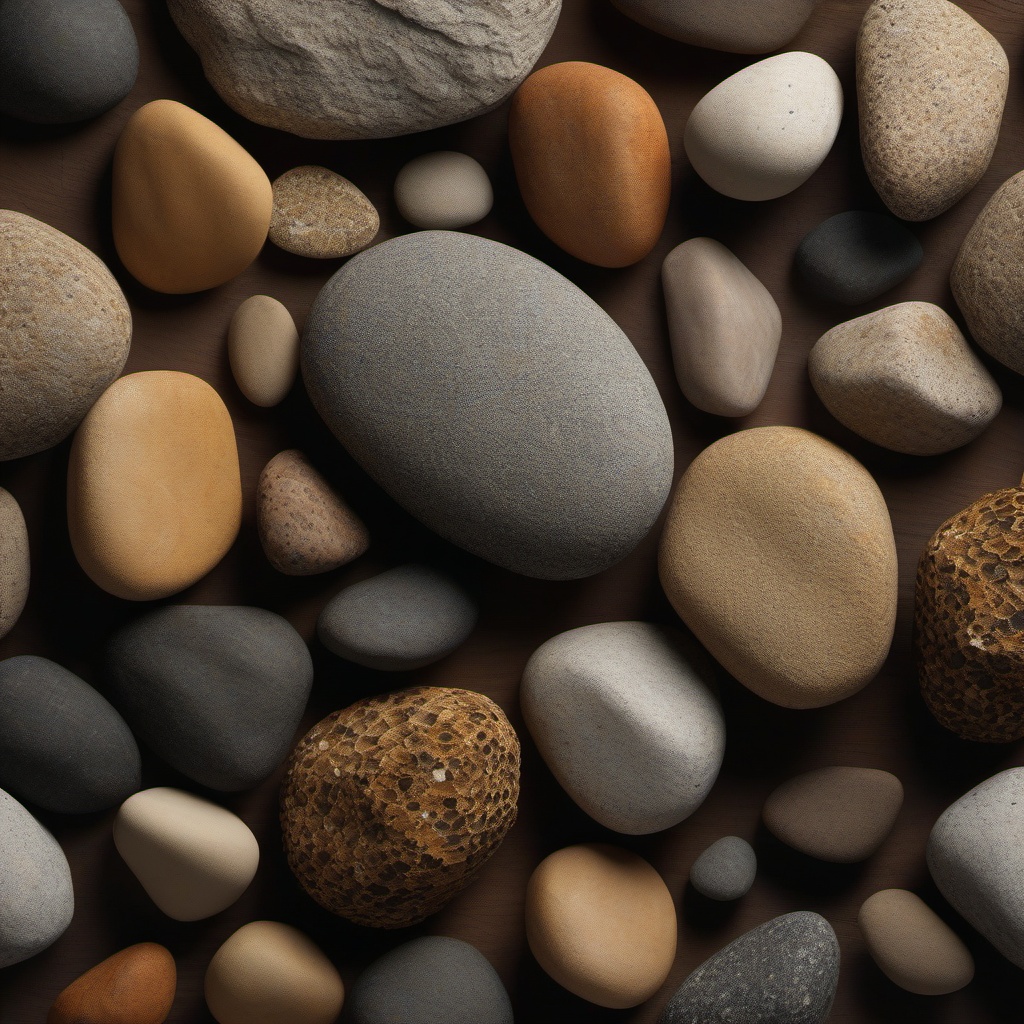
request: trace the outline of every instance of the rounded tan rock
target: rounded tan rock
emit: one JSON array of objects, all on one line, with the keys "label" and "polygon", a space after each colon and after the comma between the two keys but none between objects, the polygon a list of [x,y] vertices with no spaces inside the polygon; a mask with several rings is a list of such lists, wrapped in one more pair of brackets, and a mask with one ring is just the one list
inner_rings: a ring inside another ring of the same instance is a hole
[{"label": "rounded tan rock", "polygon": [[234,542],[240,529],[242,500],[238,454],[230,414],[213,388],[197,377],[176,371],[147,371],[124,376],[107,390],[79,427],[72,446],[68,472],[68,521],[73,549],[81,566],[98,586],[125,600],[154,600],[174,594],[196,582],[218,564]]},{"label": "rounded tan rock", "polygon": [[675,905],[663,879],[647,861],[632,852],[606,844],[591,843],[563,848],[548,856],[537,867],[529,880],[526,898],[526,932],[531,951],[543,969],[568,991],[599,1006],[620,1009],[633,1007],[650,998],[663,985],[674,961],[677,937]]},{"label": "rounded tan rock", "polygon": [[612,69],[590,63],[576,61],[550,65],[530,75],[515,93],[509,115],[509,140],[518,183],[529,212],[542,231],[564,250],[584,261],[604,267],[622,267],[638,262],[656,245],[664,226],[671,192],[671,160],[666,129],[656,103],[638,83]]},{"label": "rounded tan rock", "polygon": [[273,407],[282,402],[293,386],[298,373],[299,359],[299,337],[293,318],[285,306],[274,298],[264,295],[254,295],[242,302],[233,315],[228,332],[228,351],[231,368],[239,388],[248,400],[260,407]]},{"label": "rounded tan rock", "polygon": [[438,151],[420,155],[403,166],[396,177],[394,191],[396,205],[403,218],[420,229],[460,229],[479,222],[491,211],[494,199],[493,187],[486,171],[480,163],[467,154],[453,151]]},{"label": "rounded tan rock", "polygon": [[705,647],[734,677],[763,698],[789,708],[821,707],[852,695],[873,679],[887,656],[895,624],[897,592],[897,558],[891,522],[882,494],[866,469],[842,449],[807,431],[785,425],[740,431],[715,442],[693,461],[675,488],[662,535],[659,558],[660,579],[671,604]]},{"label": "rounded tan rock", "polygon": [[234,932],[217,951],[207,969],[204,986],[206,1001],[212,1015],[221,1024],[333,1024],[341,1010],[344,999],[344,986],[337,970],[315,943],[294,927],[273,921],[253,921]]},{"label": "rounded tan rock", "polygon": [[23,513],[16,499],[6,489],[0,488],[0,640],[10,632],[19,619],[27,601],[30,582],[30,562],[29,539]]},{"label": "rounded tan rock", "polygon": [[273,201],[270,181],[257,162],[220,127],[182,103],[160,98],[140,107],[126,123],[115,150],[113,168],[113,233],[117,251],[126,268],[138,281],[157,292],[176,294],[197,292],[224,284],[245,270],[254,260],[265,243],[270,225]]}]

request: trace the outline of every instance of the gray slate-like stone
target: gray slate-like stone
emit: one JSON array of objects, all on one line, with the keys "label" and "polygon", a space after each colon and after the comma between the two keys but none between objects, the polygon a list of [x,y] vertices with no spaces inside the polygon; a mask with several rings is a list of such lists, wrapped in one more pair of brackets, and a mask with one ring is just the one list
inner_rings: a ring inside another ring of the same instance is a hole
[{"label": "gray slate-like stone", "polygon": [[0,969],[29,959],[53,944],[69,926],[74,912],[74,896],[69,865],[57,840],[12,796],[0,789]]},{"label": "gray slate-like stone", "polygon": [[823,1024],[829,1016],[838,981],[841,952],[832,926],[817,913],[802,911],[779,916],[743,934],[695,970],[681,985],[662,1012],[658,1024]]},{"label": "gray slate-like stone", "polygon": [[327,282],[311,309],[302,343],[303,376],[313,403],[335,435],[374,478],[410,512],[448,540],[513,571],[545,579],[581,578],[606,569],[629,553],[649,531],[667,498],[673,470],[673,447],[668,418],[653,380],[628,339],[602,309],[567,279],[529,255],[493,241],[457,232],[425,231],[392,239],[356,255]]},{"label": "gray slate-like stone", "polygon": [[728,901],[738,899],[749,891],[756,877],[757,865],[756,854],[748,842],[736,836],[727,836],[720,839],[704,850],[690,868],[690,882],[699,893],[713,900]]},{"label": "gray slate-like stone", "polygon": [[139,748],[129,728],[115,709],[92,687],[60,665],[40,657],[22,656],[0,661],[0,785],[17,797],[51,811],[75,814],[90,813],[118,805],[142,786]]},{"label": "gray slate-like stone", "polygon": [[72,123],[95,117],[121,101],[134,86],[139,62],[138,46],[133,28],[121,4],[114,0],[4,0],[0,5],[0,112],[30,122],[53,124]]},{"label": "gray slate-like stone", "polygon": [[560,0],[461,0],[456,4],[438,0],[278,0],[169,0],[168,6],[180,31],[200,56],[207,78],[228,104],[248,119],[306,137],[324,139],[386,138],[430,129],[472,118],[498,106],[530,72],[550,38],[560,12]]},{"label": "gray slate-like stone", "polygon": [[525,669],[519,698],[524,717],[540,753],[563,788],[583,810],[604,826],[626,834],[647,834],[669,828],[695,812],[716,780],[725,748],[725,720],[716,696],[713,662],[695,642],[646,622],[614,622],[584,626],[555,636],[535,651]]},{"label": "gray slate-like stone", "polygon": [[247,607],[167,606],[139,618],[116,633],[108,646],[106,682],[111,701],[119,708],[137,735],[174,768],[201,784],[224,792],[248,789],[269,777],[288,753],[306,705],[313,678],[312,660],[304,641],[285,619],[265,609]]},{"label": "gray slate-like stone", "polygon": [[513,1024],[513,1013],[509,997],[493,967],[475,947],[459,939],[440,936],[426,936],[403,944],[378,958],[358,977],[346,1000],[346,1019],[355,1024]]},{"label": "gray slate-like stone", "polygon": [[997,774],[968,792],[944,811],[932,829],[927,846],[927,862],[933,879],[947,901],[1009,960],[1024,969],[1024,859],[1024,768],[1017,767]]},{"label": "gray slate-like stone", "polygon": [[917,270],[923,259],[924,251],[916,236],[901,222],[886,214],[856,210],[841,213],[828,218],[805,236],[796,252],[796,268],[808,289],[818,296],[841,304],[856,305],[870,301],[896,286]]}]

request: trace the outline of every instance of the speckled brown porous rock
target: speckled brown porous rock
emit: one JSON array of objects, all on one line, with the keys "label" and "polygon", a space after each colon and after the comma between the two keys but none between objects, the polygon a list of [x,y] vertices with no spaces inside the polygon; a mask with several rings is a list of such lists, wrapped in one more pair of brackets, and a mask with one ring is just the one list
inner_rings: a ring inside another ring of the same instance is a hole
[{"label": "speckled brown porous rock", "polygon": [[316,166],[301,166],[288,171],[273,182],[273,209],[269,233],[270,240],[284,250],[302,256],[320,259],[340,258],[358,251],[370,244],[379,230],[379,214],[364,193],[349,180],[324,167]]},{"label": "speckled brown porous rock", "polygon": [[497,848],[515,820],[519,786],[520,748],[518,738],[500,708],[484,695],[460,689],[421,687],[365,699],[322,720],[304,738],[293,753],[282,789],[282,829],[288,864],[305,890],[325,908],[360,925],[387,928],[411,926],[434,913],[470,883]]},{"label": "speckled brown porous rock", "polygon": [[857,42],[857,88],[862,155],[871,182],[890,210],[903,220],[922,221],[936,217],[959,201],[976,185],[989,165],[998,137],[1009,80],[1008,57],[997,40],[965,11],[946,0],[876,0],[864,16]]},{"label": "speckled brown porous rock", "polygon": [[918,566],[915,620],[915,644],[922,694],[930,710],[941,724],[964,738],[985,742],[1010,742],[1024,737],[1024,651],[1020,642],[1024,625],[1024,495],[1023,487],[1012,487],[985,496],[944,523],[930,540]]},{"label": "speckled brown porous rock", "polygon": [[27,601],[30,581],[30,564],[29,541],[25,520],[18,501],[6,489],[0,488],[0,639],[7,635],[18,621]]}]

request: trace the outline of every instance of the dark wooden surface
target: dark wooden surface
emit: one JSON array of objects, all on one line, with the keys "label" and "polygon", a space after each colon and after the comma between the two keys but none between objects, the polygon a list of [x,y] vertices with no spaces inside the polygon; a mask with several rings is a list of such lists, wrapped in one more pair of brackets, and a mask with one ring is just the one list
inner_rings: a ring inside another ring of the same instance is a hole
[{"label": "dark wooden surface", "polygon": [[[673,151],[674,199],[662,242],[641,265],[617,272],[588,267],[559,252],[531,225],[518,196],[505,143],[505,108],[465,125],[382,143],[313,143],[251,124],[231,113],[206,84],[197,59],[177,35],[161,0],[125,0],[143,51],[139,81],[126,102],[91,124],[48,130],[0,121],[0,204],[46,221],[90,246],[112,265],[130,300],[136,324],[128,370],[170,368],[198,373],[219,389],[235,418],[247,501],[242,536],[221,566],[177,600],[198,603],[252,603],[282,612],[312,641],[318,676],[305,725],[369,693],[420,682],[463,686],[489,693],[521,727],[516,695],[521,669],[535,646],[558,631],[592,622],[631,618],[673,621],[655,574],[656,530],[629,559],[601,576],[577,583],[537,583],[485,566],[437,541],[400,511],[347,460],[314,415],[300,387],[278,410],[259,410],[242,399],[228,369],[224,330],[237,303],[258,291],[280,298],[301,323],[320,285],[337,266],[291,257],[269,245],[253,267],[229,285],[194,297],[158,297],[135,284],[117,262],[110,238],[110,157],[121,126],[136,107],[159,96],[182,100],[214,119],[250,149],[272,177],[301,163],[322,163],[352,178],[382,210],[382,239],[406,230],[390,198],[394,175],[407,158],[438,148],[462,149],[481,159],[497,186],[495,210],[475,231],[531,251],[585,288],[623,326],[656,378],[675,427],[678,473],[709,442],[739,427],[783,423],[807,426],[853,451],[876,476],[888,501],[900,551],[901,606],[892,654],[880,678],[847,702],[813,712],[786,711],[759,701],[732,680],[722,679],[729,735],[721,779],[698,813],[666,834],[619,839],[585,817],[557,787],[524,734],[523,793],[518,824],[477,883],[422,928],[399,934],[356,929],[322,911],[301,893],[284,864],[276,821],[277,780],[224,802],[243,816],[261,839],[262,863],[254,885],[234,907],[206,922],[175,924],[156,911],[112,847],[110,813],[77,820],[41,814],[69,855],[76,891],[75,921],[61,940],[38,958],[0,972],[0,1022],[38,1024],[58,991],[94,963],[134,941],[167,943],[180,969],[174,1024],[211,1024],[201,995],[204,968],[219,944],[242,923],[265,916],[296,923],[322,944],[350,982],[370,956],[422,931],[457,935],[477,945],[495,964],[513,995],[520,1024],[620,1021],[651,1024],[685,974],[731,939],[779,912],[810,908],[827,916],[840,936],[843,966],[832,1022],[999,1024],[1019,1017],[1021,975],[947,908],[929,881],[922,854],[929,828],[946,804],[993,772],[1024,762],[1019,746],[985,747],[958,740],[934,724],[919,698],[909,650],[915,563],[926,540],[943,520],[985,492],[1017,482],[1024,467],[1024,381],[993,366],[1007,399],[999,419],[970,447],[936,459],[901,458],[861,442],[829,417],[809,387],[805,366],[808,349],[828,327],[854,314],[803,295],[792,279],[792,255],[801,237],[828,215],[850,208],[881,209],[860,163],[853,82],[854,37],[867,0],[825,0],[794,44],[829,59],[843,81],[848,105],[838,143],[820,171],[795,194],[765,204],[743,204],[712,193],[687,167],[681,139],[687,115],[701,94],[752,59],[696,50],[645,32],[600,0],[569,0],[542,63],[579,58],[609,65],[637,79],[652,93],[664,114]],[[599,839],[621,842],[648,857],[664,875],[679,906],[679,954],[671,976],[659,996],[633,1011],[603,1011],[572,997],[543,975],[526,949],[522,916],[524,885],[535,863],[562,844]],[[660,260],[678,241],[709,233],[733,248],[772,290],[784,313],[783,344],[767,396],[757,412],[739,423],[713,419],[686,406],[672,376],[659,280]],[[483,603],[482,623],[464,648],[437,666],[405,675],[375,674],[332,659],[312,640],[316,613],[338,586],[408,557],[434,558],[471,583]],[[24,505],[32,544],[32,593],[19,627],[0,644],[0,657],[32,652],[54,658],[102,688],[99,656],[110,629],[145,610],[102,594],[76,566],[64,519],[67,442],[52,451],[0,466],[0,480]],[[908,798],[893,835],[872,860],[853,868],[821,865],[777,844],[758,823],[762,800],[776,784],[798,771],[832,763],[891,769],[903,780]],[[254,526],[253,493],[260,468],[276,451],[293,445],[307,450],[363,514],[375,538],[370,553],[352,566],[320,578],[293,580],[277,575],[262,558]],[[891,985],[869,961],[856,925],[857,908],[874,890],[893,886],[915,889],[962,933],[977,957],[977,980],[962,993],[933,999],[911,996]],[[919,229],[926,263],[907,283],[860,313],[899,300],[930,300],[954,310],[947,282],[951,259],[974,217],[998,184],[1024,165],[1024,100],[1019,89],[1024,25],[1018,0],[976,0],[962,4],[1001,39],[1014,69],[1003,130],[992,166],[977,189],[954,210]],[[686,887],[690,863],[709,842],[730,832],[753,840],[761,861],[757,883],[735,906],[711,906]],[[192,786],[146,755],[146,783]]]}]

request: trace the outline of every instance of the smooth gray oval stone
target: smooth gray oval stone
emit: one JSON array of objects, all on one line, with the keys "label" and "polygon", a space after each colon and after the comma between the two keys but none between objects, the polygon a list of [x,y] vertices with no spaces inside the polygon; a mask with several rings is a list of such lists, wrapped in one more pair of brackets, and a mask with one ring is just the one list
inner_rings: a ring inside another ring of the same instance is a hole
[{"label": "smooth gray oval stone", "polygon": [[121,4],[114,0],[3,0],[0,4],[0,112],[26,121],[41,123],[71,123],[95,117],[121,101],[134,86],[139,62],[138,46],[133,28]]},{"label": "smooth gray oval stone", "polygon": [[571,282],[531,256],[494,241],[458,232],[428,231],[395,238],[356,255],[329,280],[312,306],[302,342],[303,376],[312,401],[329,427],[361,465],[404,507],[441,536],[507,569],[543,579],[573,579],[601,572],[627,555],[651,529],[669,493],[673,466],[673,444],[667,415],[653,380],[630,342],[608,315]]},{"label": "smooth gray oval stone", "polygon": [[204,786],[223,791],[246,790],[267,778],[287,755],[304,711],[313,679],[312,660],[303,639],[284,618],[259,607],[166,606],[133,621],[114,635],[107,650],[107,692],[139,737],[174,768]]},{"label": "smooth gray oval stone", "polygon": [[740,898],[749,891],[755,880],[757,868],[756,854],[748,842],[736,836],[727,836],[720,839],[704,850],[690,868],[690,882],[696,890],[707,898],[719,901],[731,901]]},{"label": "smooth gray oval stone", "polygon": [[459,939],[440,936],[426,936],[404,943],[374,961],[357,979],[346,1001],[346,1019],[355,1024],[513,1024],[513,1012],[507,992],[493,967],[475,947]]},{"label": "smooth gray oval stone", "polygon": [[53,944],[69,926],[74,912],[74,897],[70,869],[64,853],[54,837],[13,797],[0,789],[0,969],[29,959]]},{"label": "smooth gray oval stone", "polygon": [[478,609],[472,598],[451,578],[425,565],[410,564],[395,568],[364,581],[347,586],[328,602],[318,620],[317,631],[322,643],[335,654],[364,666],[387,671],[411,670],[441,659],[462,644],[472,631],[477,621]]},{"label": "smooth gray oval stone", "polygon": [[817,913],[803,911],[781,915],[745,933],[698,967],[679,987],[659,1016],[659,1024],[814,1024],[824,1024],[830,1013],[839,977],[840,951],[835,932],[827,921]]},{"label": "smooth gray oval stone", "polygon": [[584,811],[606,827],[625,834],[646,834],[670,828],[696,811],[717,779],[725,748],[725,721],[714,690],[714,663],[696,642],[644,622],[613,622],[585,626],[558,634],[536,650],[525,668],[519,697],[524,718],[542,757],[563,788]]},{"label": "smooth gray oval stone", "polygon": [[113,807],[141,788],[141,766],[138,746],[128,727],[116,710],[92,687],[60,665],[40,657],[22,656],[0,661],[0,785],[18,797],[51,811],[75,814],[89,813]]}]

